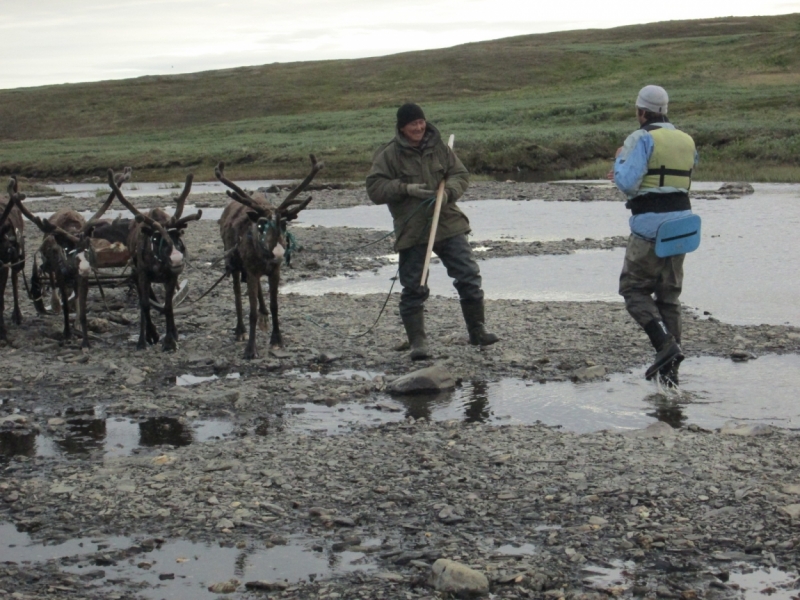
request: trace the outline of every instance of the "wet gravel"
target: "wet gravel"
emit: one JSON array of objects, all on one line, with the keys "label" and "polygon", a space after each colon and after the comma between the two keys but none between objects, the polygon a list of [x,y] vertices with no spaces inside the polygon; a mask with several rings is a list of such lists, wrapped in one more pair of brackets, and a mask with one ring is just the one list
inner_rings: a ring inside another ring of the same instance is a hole
[{"label": "wet gravel", "polygon": [[[433,359],[412,365],[401,347],[405,337],[393,298],[377,325],[370,331],[386,296],[280,295],[280,319],[286,347],[269,351],[265,332],[259,331],[259,359],[244,361],[244,343],[233,341],[233,295],[227,280],[196,305],[191,303],[221,275],[212,262],[223,254],[216,222],[202,221],[188,227],[190,299],[178,309],[179,350],[173,353],[134,350],[138,316],[133,296],[124,286],[105,290],[106,301],[90,290],[91,350],[82,352],[78,340],[60,340],[61,316],[37,317],[28,301],[23,302],[24,324],[9,326],[11,343],[0,348],[0,431],[63,433],[67,414],[102,405],[108,418],[225,418],[234,422],[233,436],[212,442],[144,449],[128,457],[108,457],[100,449],[78,458],[23,456],[0,458],[0,516],[43,543],[88,536],[130,535],[141,542],[129,548],[85,557],[87,568],[105,560],[137,562],[149,546],[141,540],[182,538],[245,547],[303,532],[331,553],[359,547],[364,539],[382,540],[366,552],[377,569],[318,581],[288,582],[266,591],[247,591],[242,580],[231,597],[322,598],[440,598],[426,583],[434,559],[451,558],[487,574],[495,598],[594,597],[735,598],[742,592],[727,584],[727,573],[744,565],[777,567],[794,573],[798,567],[798,438],[791,432],[760,428],[727,433],[706,431],[691,425],[676,431],[661,423],[643,432],[578,435],[542,426],[498,426],[408,420],[336,436],[296,433],[284,427],[286,403],[371,403],[391,379],[432,363],[444,366],[458,380],[515,377],[543,382],[577,380],[644,367],[652,355],[648,342],[619,303],[487,301],[487,322],[503,341],[483,350],[469,346],[457,301],[433,296],[425,307]],[[390,262],[391,239],[353,250],[381,236],[378,232],[346,228],[298,227],[293,230],[303,248],[283,274],[286,282],[374,270]],[[788,326],[733,326],[687,311],[684,336],[687,354],[734,357],[799,351],[800,331]],[[26,565],[0,562],[0,591],[18,598],[128,598],[137,596],[137,582],[74,576],[54,561]],[[464,200],[492,199],[600,201],[620,199],[610,187],[483,182],[474,184]],[[536,243],[493,242],[479,257],[568,253],[578,249],[623,247],[624,238]],[[313,208],[338,208],[368,203],[361,187],[313,191]],[[585,570],[590,567],[615,567],[617,559],[626,563],[624,584],[597,583]],[[299,378],[298,373],[336,369],[380,373],[373,379]],[[200,386],[175,386],[177,375],[220,376]],[[208,194],[189,197],[197,206],[225,206],[225,196]],[[103,200],[71,199],[57,203],[90,210]],[[532,553],[502,554],[499,548],[531,544]],[[27,224],[27,248],[34,249],[40,236]],[[164,198],[136,199],[142,208],[164,204]],[[36,202],[36,210],[52,210],[57,201]]]}]

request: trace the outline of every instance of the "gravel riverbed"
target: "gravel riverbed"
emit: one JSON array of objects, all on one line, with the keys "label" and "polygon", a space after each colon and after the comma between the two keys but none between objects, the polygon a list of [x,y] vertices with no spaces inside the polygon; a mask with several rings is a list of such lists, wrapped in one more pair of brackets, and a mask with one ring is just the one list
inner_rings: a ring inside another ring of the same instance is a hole
[{"label": "gravel riverbed", "polygon": [[[139,311],[126,288],[90,290],[91,350],[81,351],[78,340],[60,340],[61,316],[37,317],[29,301],[23,300],[24,324],[9,324],[10,343],[0,347],[0,433],[22,436],[34,431],[64,438],[71,416],[101,407],[107,418],[226,419],[234,424],[231,436],[188,446],[147,447],[127,456],[110,456],[99,450],[68,458],[25,453],[0,459],[0,517],[39,542],[51,544],[74,538],[131,537],[130,546],[31,564],[15,563],[11,551],[1,548],[0,592],[15,598],[160,598],[131,575],[144,564],[169,580],[177,566],[149,561],[147,555],[173,538],[210,543],[247,552],[281,546],[300,534],[334,562],[343,551],[363,554],[364,569],[325,578],[244,586],[270,576],[241,578],[227,597],[324,598],[441,598],[427,583],[433,561],[449,557],[486,574],[495,598],[592,597],[732,598],[744,595],[731,573],[769,567],[788,572],[783,597],[797,596],[800,490],[798,439],[793,432],[758,426],[707,431],[691,424],[677,431],[660,422],[643,431],[576,434],[541,425],[508,426],[409,419],[332,436],[297,432],[285,427],[287,403],[360,404],[377,411],[375,397],[393,379],[423,366],[443,365],[458,382],[513,377],[539,382],[579,381],[645,367],[653,351],[620,303],[488,300],[486,321],[502,342],[482,350],[469,346],[457,300],[433,296],[426,305],[426,321],[433,353],[431,360],[412,365],[401,345],[405,337],[393,297],[375,328],[364,334],[380,312],[386,295],[280,295],[280,318],[285,348],[270,351],[266,332],[258,331],[259,359],[243,360],[244,343],[233,341],[233,295],[227,280],[196,305],[191,303],[222,274],[212,263],[223,254],[216,221],[200,221],[187,227],[189,298],[176,312],[181,347],[174,353],[135,350]],[[382,236],[380,232],[348,228],[298,227],[293,230],[302,248],[282,275],[285,283],[375,270],[390,263],[391,239],[350,251]],[[768,353],[798,353],[800,330],[786,325],[734,326],[687,310],[684,335],[686,354],[741,358]],[[477,182],[464,199],[609,201],[621,199],[611,188],[599,186]],[[623,247],[625,238],[529,243],[491,241],[479,259]],[[361,187],[314,190],[313,208],[339,208],[369,203]],[[37,212],[64,206],[92,210],[102,199],[72,199],[36,201]],[[333,370],[376,373],[372,378],[299,377]],[[227,198],[220,193],[189,197],[199,207],[223,207]],[[176,377],[186,374],[219,378],[193,387],[175,386]],[[25,231],[29,258],[41,236],[28,222]],[[141,209],[164,204],[166,199],[135,199]],[[107,565],[129,565],[130,573],[112,577]]]}]

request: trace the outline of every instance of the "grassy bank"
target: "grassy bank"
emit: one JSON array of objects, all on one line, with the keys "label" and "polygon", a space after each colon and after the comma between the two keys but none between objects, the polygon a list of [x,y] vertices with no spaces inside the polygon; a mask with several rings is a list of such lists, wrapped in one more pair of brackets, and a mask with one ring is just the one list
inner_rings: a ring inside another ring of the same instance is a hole
[{"label": "grassy bank", "polygon": [[800,114],[795,105],[800,76],[800,14],[777,17],[714,19],[518,37],[445,49],[361,60],[284,64],[164,77],[0,91],[0,174],[18,173],[37,178],[101,175],[108,166],[133,165],[139,179],[168,180],[192,170],[200,180],[213,178],[213,164],[224,159],[235,177],[294,177],[306,172],[310,151],[326,161],[328,179],[360,179],[366,174],[373,151],[390,138],[396,105],[408,100],[417,100],[445,134],[455,133],[458,152],[472,172],[490,174],[527,170],[559,176],[596,177],[605,173],[617,146],[635,126],[632,103],[639,87],[657,81],[671,92],[670,114],[676,124],[694,136],[702,153],[698,178],[762,181],[800,181]]}]

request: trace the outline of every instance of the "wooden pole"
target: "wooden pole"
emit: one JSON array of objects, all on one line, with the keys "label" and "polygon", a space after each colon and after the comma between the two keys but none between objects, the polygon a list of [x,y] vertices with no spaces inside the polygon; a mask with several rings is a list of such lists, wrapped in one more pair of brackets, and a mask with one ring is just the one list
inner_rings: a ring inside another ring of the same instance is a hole
[{"label": "wooden pole", "polygon": [[[443,179],[438,186],[433,216],[428,244],[420,283],[420,287],[424,287],[426,283],[434,243],[438,226],[438,223],[445,190],[445,180]],[[452,150],[454,143],[454,134],[451,134],[448,143],[448,147]]]}]

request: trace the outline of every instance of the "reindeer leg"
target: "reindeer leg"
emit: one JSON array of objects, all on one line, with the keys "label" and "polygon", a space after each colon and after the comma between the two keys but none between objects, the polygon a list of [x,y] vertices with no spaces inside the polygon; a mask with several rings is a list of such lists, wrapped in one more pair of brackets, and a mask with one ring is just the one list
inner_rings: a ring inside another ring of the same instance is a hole
[{"label": "reindeer leg", "polygon": [[22,322],[22,315],[19,303],[18,277],[21,269],[14,269],[11,274],[12,280],[12,284],[14,307],[12,315],[12,322],[19,326]]},{"label": "reindeer leg", "polygon": [[165,295],[164,302],[164,312],[166,324],[166,331],[162,347],[162,351],[176,351],[177,347],[178,333],[175,325],[173,307],[173,301],[177,280],[171,279],[164,284]]},{"label": "reindeer leg", "polygon": [[88,283],[88,277],[79,276],[77,283],[77,311],[79,315],[79,319],[82,335],[82,348],[89,348],[87,309]]},{"label": "reindeer leg", "polygon": [[235,331],[234,332],[236,341],[244,341],[245,328],[243,322],[243,313],[241,291],[240,272],[235,270],[232,274],[232,279],[235,299],[236,319],[237,319]]},{"label": "reindeer leg", "polygon": [[246,348],[244,358],[249,359],[259,358],[256,347],[256,327],[258,318],[257,305],[258,287],[260,287],[260,278],[251,274],[247,278],[247,286],[250,309],[249,318],[249,337]]},{"label": "reindeer leg", "polygon": [[61,303],[61,308],[63,312],[64,322],[63,337],[65,342],[71,338],[71,332],[69,316],[69,299],[68,288],[66,284],[61,284],[60,288],[62,305]]},{"label": "reindeer leg", "polygon": [[268,318],[269,314],[266,307],[264,299],[263,289],[260,284],[258,287],[258,296],[259,318],[258,325],[261,330],[265,332],[268,330]]},{"label": "reindeer leg", "polygon": [[280,276],[280,270],[276,268],[270,273],[268,277],[270,300],[270,310],[272,317],[272,331],[270,341],[270,347],[282,347],[282,338],[279,327],[278,314],[278,291]]},{"label": "reindeer leg", "polygon": [[7,340],[7,333],[4,321],[4,295],[8,277],[8,270],[4,269],[0,269],[0,340]]},{"label": "reindeer leg", "polygon": [[53,272],[51,272],[47,275],[49,275],[51,291],[51,308],[54,314],[58,314],[61,310],[62,306],[58,299],[58,289],[59,289],[56,285],[56,280]]},{"label": "reindeer leg", "polygon": [[150,287],[146,277],[143,273],[139,273],[137,279],[137,290],[139,299],[140,311],[140,335],[137,344],[137,349],[142,350],[147,348],[148,343],[153,344],[158,341],[158,335],[152,322],[150,312]]},{"label": "reindeer leg", "polygon": [[30,292],[33,297],[33,301],[37,314],[42,315],[46,314],[43,297],[44,291],[42,281],[42,276],[34,258],[34,265],[31,276],[31,288]]}]

